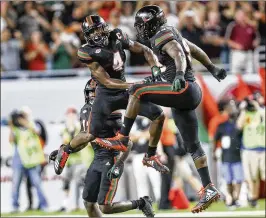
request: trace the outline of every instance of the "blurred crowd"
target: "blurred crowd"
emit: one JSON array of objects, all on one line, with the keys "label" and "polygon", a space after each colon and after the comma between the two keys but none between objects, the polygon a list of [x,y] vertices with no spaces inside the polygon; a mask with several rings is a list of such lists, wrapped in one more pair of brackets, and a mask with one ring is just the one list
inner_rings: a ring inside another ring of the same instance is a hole
[{"label": "blurred crowd", "polygon": [[[88,15],[97,13],[101,16],[110,24],[110,28],[121,28],[131,39],[135,40],[134,19],[135,12],[144,5],[153,4],[157,4],[164,10],[169,25],[176,27],[182,34],[186,38],[205,50],[215,63],[231,64],[231,72],[236,73],[244,72],[247,73],[254,73],[254,50],[260,45],[265,45],[265,1],[260,1],[256,2],[214,1],[207,2],[203,1],[196,2],[192,1],[173,1],[169,2],[151,1],[122,2],[118,1],[40,1],[36,2],[28,1],[15,1],[11,2],[5,1],[1,3],[1,71],[10,71],[23,69],[35,71],[40,71],[48,69],[66,69],[82,67],[81,63],[77,61],[76,54],[77,48],[85,42],[81,33],[80,25],[84,18]],[[133,66],[145,64],[144,58],[131,54],[127,64]]]},{"label": "blurred crowd", "polygon": [[[250,206],[255,208],[260,195],[260,181],[265,181],[265,156],[266,152],[265,139],[265,101],[261,93],[257,92],[240,101],[230,98],[222,99],[219,103],[220,114],[212,118],[209,124],[209,132],[210,144],[205,147],[207,154],[210,149],[214,152],[212,157],[216,164],[211,164],[215,171],[222,171],[217,180],[221,189],[221,180],[227,185],[222,195],[226,205],[229,209],[244,206],[247,201]],[[133,143],[133,148],[126,162],[124,172],[119,184],[128,199],[132,197],[129,193],[132,189],[137,198],[146,195],[152,195],[157,203],[159,209],[189,209],[189,201],[197,200],[195,195],[201,188],[201,183],[189,154],[188,155],[181,135],[175,125],[171,112],[168,108],[164,108],[166,118],[157,151],[161,161],[167,165],[172,172],[168,174],[161,174],[151,168],[144,167],[141,161],[148,148],[149,132],[149,120],[139,116],[134,124],[131,136]],[[19,208],[19,189],[24,176],[27,180],[27,190],[29,202],[28,210],[32,209],[32,187],[36,188],[40,210],[47,211],[48,204],[42,186],[42,174],[47,163],[44,157],[43,147],[47,142],[47,135],[45,127],[41,121],[33,118],[30,108],[24,106],[21,110],[13,112],[10,117],[10,142],[13,146],[14,152],[12,164],[13,175],[12,186],[12,205],[15,213]],[[93,149],[88,146],[80,152],[71,155],[66,167],[62,183],[62,191],[64,195],[61,206],[58,211],[63,211],[80,208],[80,192],[83,187],[86,172],[93,158]],[[77,109],[70,107],[66,110],[64,124],[61,129],[60,134],[62,143],[68,143],[79,132],[80,128]],[[248,191],[244,202],[239,200],[241,185],[247,183]],[[70,208],[70,199],[75,199],[74,204]],[[73,182],[74,191],[70,192],[70,187]]]}]

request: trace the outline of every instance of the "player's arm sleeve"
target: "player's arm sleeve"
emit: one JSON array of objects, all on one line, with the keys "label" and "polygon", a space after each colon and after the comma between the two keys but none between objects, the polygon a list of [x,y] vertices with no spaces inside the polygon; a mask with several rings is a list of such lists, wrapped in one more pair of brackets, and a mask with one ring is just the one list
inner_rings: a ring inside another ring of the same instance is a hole
[{"label": "player's arm sleeve", "polygon": [[161,65],[158,60],[157,56],[155,55],[151,49],[144,45],[138,42],[130,40],[129,46],[129,50],[134,53],[144,54],[142,55],[144,55],[147,62],[149,63],[150,67],[157,66],[161,66]]},{"label": "player's arm sleeve", "polygon": [[85,64],[89,64],[95,61],[95,57],[91,56],[93,55],[91,54],[90,53],[85,47],[80,47],[77,52],[77,56],[80,61]]}]

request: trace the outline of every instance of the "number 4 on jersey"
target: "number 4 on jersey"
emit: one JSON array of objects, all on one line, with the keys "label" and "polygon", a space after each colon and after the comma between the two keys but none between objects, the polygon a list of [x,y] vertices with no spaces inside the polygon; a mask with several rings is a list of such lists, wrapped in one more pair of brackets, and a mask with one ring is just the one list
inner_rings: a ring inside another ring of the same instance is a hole
[{"label": "number 4 on jersey", "polygon": [[114,53],[113,64],[113,69],[117,71],[119,71],[123,69],[123,64],[124,64],[119,52],[118,51]]}]

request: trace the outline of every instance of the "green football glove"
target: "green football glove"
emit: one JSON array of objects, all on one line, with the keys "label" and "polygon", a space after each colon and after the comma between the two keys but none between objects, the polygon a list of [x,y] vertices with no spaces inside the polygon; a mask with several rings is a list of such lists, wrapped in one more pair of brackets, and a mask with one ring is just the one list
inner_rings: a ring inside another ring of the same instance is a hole
[{"label": "green football glove", "polygon": [[111,182],[112,179],[116,179],[121,177],[123,172],[124,167],[124,163],[120,164],[119,166],[113,165],[113,167],[108,171],[107,176]]},{"label": "green football glove", "polygon": [[177,75],[174,80],[172,84],[172,91],[174,91],[179,92],[185,88],[186,84],[186,82],[183,75]]},{"label": "green football glove", "polygon": [[157,66],[153,66],[151,69],[152,73],[152,76],[155,77],[159,76],[161,73],[161,68]]}]

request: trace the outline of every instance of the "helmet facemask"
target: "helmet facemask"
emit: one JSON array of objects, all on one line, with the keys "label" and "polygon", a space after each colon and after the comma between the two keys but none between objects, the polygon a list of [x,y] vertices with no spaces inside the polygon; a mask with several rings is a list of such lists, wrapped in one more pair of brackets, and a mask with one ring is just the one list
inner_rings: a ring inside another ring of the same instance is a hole
[{"label": "helmet facemask", "polygon": [[[107,46],[109,42],[108,38],[110,33],[108,24],[104,23],[97,26],[94,26],[90,28],[86,29],[83,28],[83,31],[84,37],[89,45],[92,46],[98,46],[102,47]],[[84,25],[86,25],[85,23]]]}]

